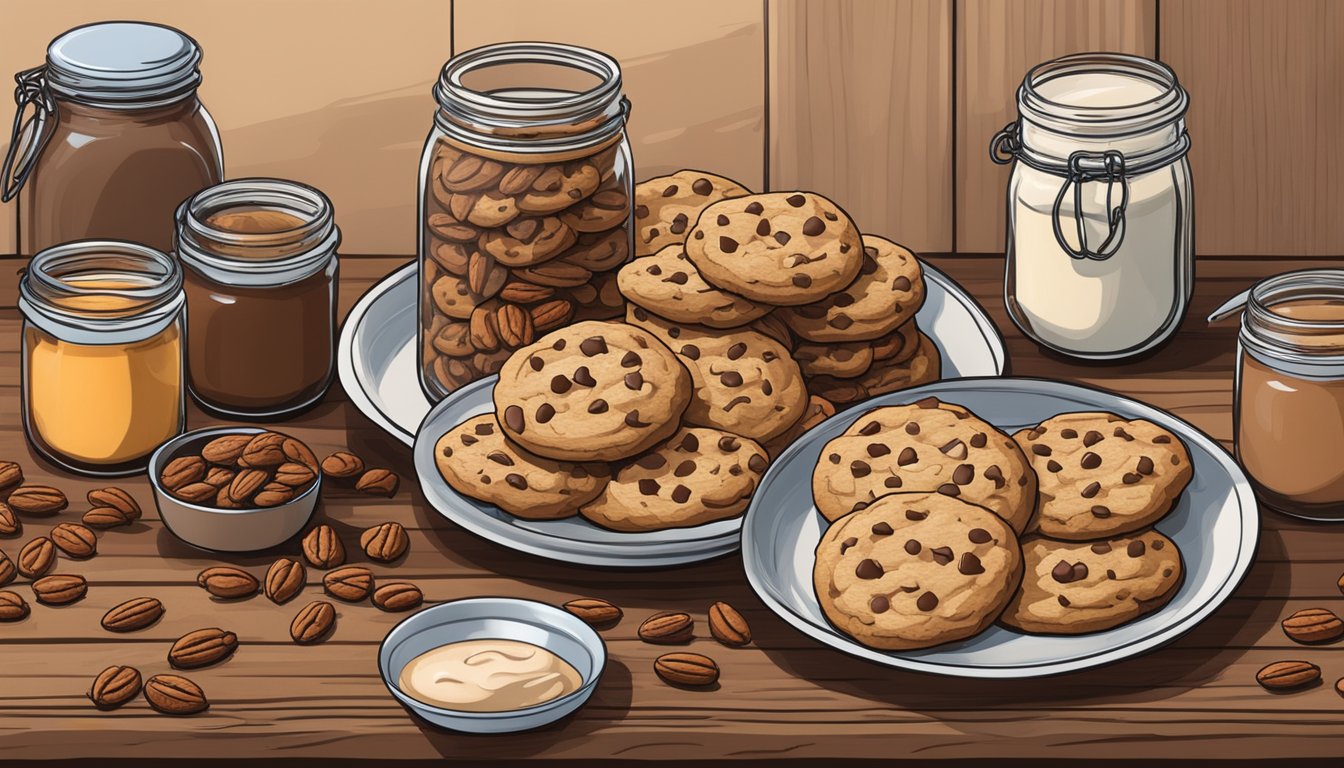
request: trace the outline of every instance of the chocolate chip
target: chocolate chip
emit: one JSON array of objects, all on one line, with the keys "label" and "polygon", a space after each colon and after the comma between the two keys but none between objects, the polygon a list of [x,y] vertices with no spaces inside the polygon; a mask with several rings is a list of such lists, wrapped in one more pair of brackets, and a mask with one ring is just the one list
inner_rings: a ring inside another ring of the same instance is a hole
[{"label": "chocolate chip", "polygon": [[871,436],[881,432],[881,426],[879,422],[875,421],[871,421],[859,430],[859,434],[863,436]]},{"label": "chocolate chip", "polygon": [[677,213],[668,229],[674,234],[682,234],[687,228],[689,224],[689,220],[685,213]]},{"label": "chocolate chip", "polygon": [[875,458],[890,454],[891,450],[889,446],[881,443],[869,443],[866,448],[866,452],[870,457]]},{"label": "chocolate chip", "polygon": [[827,324],[840,330],[846,330],[853,325],[853,319],[847,315],[843,314],[838,314],[829,320]]},{"label": "chocolate chip", "polygon": [[995,489],[1000,489],[1006,486],[1006,479],[1001,470],[997,465],[992,465],[985,469],[983,475],[988,479],[992,480],[995,484]]},{"label": "chocolate chip", "polygon": [[1171,438],[1166,435],[1158,435],[1151,440],[1155,444],[1167,444],[1171,442]]},{"label": "chocolate chip", "polygon": [[898,466],[906,466],[917,462],[919,457],[913,448],[907,446],[902,450],[897,459]]},{"label": "chocolate chip", "polygon": [[499,451],[493,451],[487,455],[487,459],[506,466],[513,466],[514,462],[511,457],[504,453]]},{"label": "chocolate chip", "polygon": [[763,361],[768,363],[780,358],[773,351],[767,350],[762,353],[761,358]]},{"label": "chocolate chip", "polygon": [[1081,496],[1084,498],[1094,498],[1099,492],[1101,487],[1099,482],[1092,482],[1081,491]]},{"label": "chocolate chip", "polygon": [[801,194],[796,194],[786,198],[786,202],[793,207],[802,207],[806,202],[806,198]]},{"label": "chocolate chip", "polygon": [[679,285],[686,285],[689,279],[687,273],[681,271],[677,271],[667,278],[662,281]]},{"label": "chocolate chip", "polygon": [[971,552],[965,552],[961,557],[958,567],[958,571],[964,575],[974,575],[984,573],[985,570],[979,558]]},{"label": "chocolate chip", "polygon": [[735,360],[741,358],[747,351],[747,344],[739,342],[732,345],[727,351],[726,356],[731,360]]},{"label": "chocolate chip", "polygon": [[1141,476],[1135,473],[1125,473],[1122,478],[1122,483],[1128,485],[1137,483],[1141,481]]},{"label": "chocolate chip", "polygon": [[1078,437],[1078,433],[1074,429],[1068,428],[1064,428],[1060,433],[1061,437],[1068,439],[1074,439]]},{"label": "chocolate chip", "polygon": [[554,342],[551,348],[556,351],[561,351],[565,349],[566,345],[566,340],[562,338]]},{"label": "chocolate chip", "polygon": [[898,276],[892,283],[893,288],[898,291],[908,291],[912,288],[912,284],[908,277],[904,276]]},{"label": "chocolate chip", "polygon": [[1056,582],[1066,584],[1074,580],[1074,569],[1066,560],[1060,560],[1054,567],[1051,572],[1052,577]]},{"label": "chocolate chip", "polygon": [[838,464],[841,459],[840,455],[836,453],[832,453],[828,455],[828,460],[833,464]]},{"label": "chocolate chip", "polygon": [[1158,551],[1164,548],[1165,544],[1162,540],[1154,540],[1150,545],[1153,550]]},{"label": "chocolate chip", "polygon": [[916,601],[917,608],[921,611],[928,612],[934,610],[937,606],[939,601],[937,596],[932,592],[926,591]]},{"label": "chocolate chip", "polygon": [[1136,467],[1138,473],[1142,475],[1151,475],[1155,469],[1153,461],[1148,456],[1141,456]]},{"label": "chocolate chip", "polygon": [[1120,437],[1127,441],[1132,441],[1136,439],[1121,427],[1116,427],[1113,434],[1117,437]]},{"label": "chocolate chip", "polygon": [[672,500],[677,503],[684,503],[688,501],[691,495],[691,490],[686,486],[678,484],[674,489],[671,495]]},{"label": "chocolate chip", "polygon": [[1100,456],[1090,451],[1084,454],[1080,462],[1083,469],[1094,469],[1102,465],[1102,460]]},{"label": "chocolate chip", "polygon": [[735,371],[726,371],[720,375],[720,380],[723,386],[731,388],[741,386],[744,382],[741,374]]},{"label": "chocolate chip", "polygon": [[854,460],[850,466],[851,474],[856,478],[861,478],[871,474],[871,469],[870,465],[863,461],[859,460]]},{"label": "chocolate chip", "polygon": [[763,380],[761,385],[762,393],[768,397],[772,395],[773,391],[773,386],[769,380]]},{"label": "chocolate chip", "polygon": [[643,379],[641,374],[638,371],[629,373],[624,376],[624,382],[626,387],[632,390],[639,391],[643,384]]},{"label": "chocolate chip", "polygon": [[603,336],[595,336],[584,340],[580,345],[580,349],[584,355],[590,357],[605,353],[609,350]]},{"label": "chocolate chip", "polygon": [[951,483],[946,483],[941,485],[936,489],[938,493],[949,496],[959,496],[961,492],[960,487]]},{"label": "chocolate chip", "polygon": [[1107,574],[1107,578],[1111,580],[1116,580],[1117,576],[1114,570],[1108,569],[1106,573]]},{"label": "chocolate chip", "polygon": [[1145,553],[1145,546],[1143,542],[1139,540],[1134,540],[1129,543],[1126,551],[1128,556],[1132,558],[1137,558],[1143,556]]},{"label": "chocolate chip", "polygon": [[950,457],[958,460],[966,458],[968,454],[966,446],[960,439],[954,439],[940,448],[941,452]]},{"label": "chocolate chip", "polygon": [[1041,456],[1052,456],[1052,450],[1049,446],[1042,444],[1033,444],[1031,447],[1033,454]]},{"label": "chocolate chip", "polygon": [[483,436],[494,435],[494,425],[489,422],[478,424],[473,428],[476,435]]},{"label": "chocolate chip", "polygon": [[920,425],[915,422],[906,422],[905,429],[906,433],[910,435],[918,435],[920,432]]},{"label": "chocolate chip", "polygon": [[692,185],[692,189],[695,194],[702,196],[709,195],[713,190],[713,186],[711,182],[704,178],[697,178]]},{"label": "chocolate chip", "polygon": [[987,444],[987,436],[983,433],[977,433],[970,438],[970,445],[975,448],[984,448]]},{"label": "chocolate chip", "polygon": [[1110,508],[1103,505],[1094,505],[1090,511],[1092,515],[1100,519],[1108,518],[1111,514]]},{"label": "chocolate chip", "polygon": [[807,236],[817,236],[822,234],[826,231],[826,226],[824,221],[817,217],[813,216],[808,218],[804,223],[802,229],[803,234]]},{"label": "chocolate chip", "polygon": [[960,464],[954,471],[952,477],[953,482],[958,485],[968,485],[973,481],[975,473],[974,465],[968,464]]},{"label": "chocolate chip", "polygon": [[716,224],[719,226],[727,226],[730,222],[729,218],[725,215],[719,214],[716,219]]},{"label": "chocolate chip", "polygon": [[1053,473],[1056,473],[1062,471],[1062,465],[1056,461],[1051,458],[1047,463],[1047,470]]},{"label": "chocolate chip", "polygon": [[669,184],[662,193],[662,197],[669,197],[673,196],[677,193],[679,189],[678,185],[674,184]]},{"label": "chocolate chip", "polygon": [[757,215],[763,213],[763,207],[761,203],[757,201],[753,201],[747,205],[744,209],[745,212],[750,214]]},{"label": "chocolate chip", "polygon": [[758,223],[756,230],[757,236],[765,236],[770,234],[772,230],[769,220],[763,218]]},{"label": "chocolate chip", "polygon": [[720,236],[719,243],[719,248],[723,253],[730,254],[735,252],[739,245],[737,241],[727,236]]},{"label": "chocolate chip", "polygon": [[943,546],[943,547],[934,548],[930,550],[934,560],[940,565],[945,565],[951,562],[956,557],[950,547]]},{"label": "chocolate chip", "polygon": [[840,554],[844,555],[846,551],[856,545],[857,545],[858,541],[856,537],[848,537],[841,543],[840,550]]},{"label": "chocolate chip", "polygon": [[476,444],[479,440],[477,438],[470,435],[461,435],[461,441],[463,445],[468,446]]},{"label": "chocolate chip", "polygon": [[679,450],[690,452],[695,452],[699,450],[699,439],[693,434],[687,433],[684,437],[679,448]]},{"label": "chocolate chip", "polygon": [[649,214],[649,208],[645,205],[642,204],[635,207],[635,215],[639,218],[647,218]]},{"label": "chocolate chip", "polygon": [[518,490],[525,490],[528,488],[528,484],[526,480],[522,475],[515,473],[508,473],[505,479],[507,484]]},{"label": "chocolate chip", "polygon": [[1057,598],[1058,603],[1063,607],[1069,607],[1070,602],[1065,596],[1061,595]]},{"label": "chocolate chip", "polygon": [[979,528],[975,528],[968,532],[968,539],[973,543],[981,544],[986,543],[992,540],[992,535],[984,529]]},{"label": "chocolate chip", "polygon": [[1111,546],[1106,542],[1099,542],[1091,544],[1090,549],[1093,553],[1101,555],[1109,553],[1111,550]]},{"label": "chocolate chip", "polygon": [[856,576],[861,579],[870,580],[879,578],[885,573],[880,563],[872,559],[863,559],[857,566],[855,572]]},{"label": "chocolate chip", "polygon": [[544,367],[544,361],[540,358],[536,356],[530,356],[529,363],[530,367],[535,371],[541,371]]},{"label": "chocolate chip", "polygon": [[639,458],[635,463],[639,467],[651,470],[655,470],[665,466],[666,462],[665,458],[659,454],[655,453],[651,453]]},{"label": "chocolate chip", "polygon": [[746,396],[739,396],[734,398],[727,404],[724,407],[725,412],[728,412],[738,405],[751,402],[751,398]]},{"label": "chocolate chip", "polygon": [[914,539],[910,539],[905,542],[904,547],[905,551],[910,555],[918,555],[922,548],[920,542]]},{"label": "chocolate chip", "polygon": [[642,495],[651,496],[657,495],[660,489],[660,485],[655,479],[645,478],[638,481],[638,488]]},{"label": "chocolate chip", "polygon": [[803,288],[807,288],[811,286],[812,280],[808,275],[802,274],[792,275],[791,282],[795,287]]},{"label": "chocolate chip", "polygon": [[885,487],[892,488],[900,488],[902,485],[902,481],[900,477],[894,476],[890,476],[885,479],[883,483]]},{"label": "chocolate chip", "polygon": [[513,431],[517,433],[523,433],[525,426],[523,410],[518,405],[511,405],[505,408],[504,416],[506,425]]},{"label": "chocolate chip", "polygon": [[780,246],[785,245],[792,239],[789,234],[781,230],[774,234],[774,238]]},{"label": "chocolate chip", "polygon": [[1083,437],[1083,443],[1085,447],[1090,447],[1095,444],[1104,440],[1104,436],[1098,432],[1090,429]]},{"label": "chocolate chip", "polygon": [[625,354],[620,361],[620,365],[623,367],[634,367],[639,365],[642,363],[642,359],[637,353],[630,351]]},{"label": "chocolate chip", "polygon": [[911,521],[920,521],[926,519],[929,515],[925,512],[909,509],[905,511],[906,518]]},{"label": "chocolate chip", "polygon": [[869,604],[870,611],[875,614],[883,613],[889,610],[890,604],[889,600],[886,596],[876,595],[871,598]]},{"label": "chocolate chip", "polygon": [[721,451],[728,452],[734,452],[740,447],[740,443],[737,438],[730,436],[723,436],[718,441],[718,447]]},{"label": "chocolate chip", "polygon": [[581,366],[576,369],[573,378],[574,382],[587,387],[594,387],[597,383],[586,366]]},{"label": "chocolate chip", "polygon": [[764,471],[768,465],[767,459],[760,454],[753,454],[748,461],[748,468],[755,472],[759,473]]},{"label": "chocolate chip", "polygon": [[695,472],[697,466],[695,462],[690,460],[685,460],[678,465],[673,472],[676,477],[685,477]]},{"label": "chocolate chip", "polygon": [[590,403],[587,409],[588,413],[593,414],[598,414],[607,412],[609,408],[608,403],[603,399],[599,398]]},{"label": "chocolate chip", "polygon": [[640,421],[638,408],[629,412],[625,417],[624,421],[627,426],[638,428],[646,427],[650,426],[650,423]]},{"label": "chocolate chip", "polygon": [[691,344],[687,344],[682,346],[679,354],[691,360],[698,360],[700,356],[700,349],[696,346]]},{"label": "chocolate chip", "polygon": [[568,391],[572,386],[571,382],[563,375],[557,375],[552,378],[550,385],[551,391],[556,394],[562,394]]}]

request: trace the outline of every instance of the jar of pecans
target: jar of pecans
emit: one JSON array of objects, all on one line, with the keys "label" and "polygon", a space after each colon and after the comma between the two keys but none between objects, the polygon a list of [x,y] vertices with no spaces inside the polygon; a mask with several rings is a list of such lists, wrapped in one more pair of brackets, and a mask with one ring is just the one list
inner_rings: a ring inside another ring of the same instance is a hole
[{"label": "jar of pecans", "polygon": [[455,56],[445,66],[434,92],[439,105],[420,165],[419,317],[421,382],[426,393],[434,402],[463,384],[497,372],[512,350],[532,342],[537,336],[574,320],[613,318],[623,314],[624,305],[616,284],[616,271],[628,260],[633,244],[633,182],[630,152],[625,126],[630,104],[622,95],[620,65],[606,54],[572,46],[548,43],[511,43],[482,47]]}]

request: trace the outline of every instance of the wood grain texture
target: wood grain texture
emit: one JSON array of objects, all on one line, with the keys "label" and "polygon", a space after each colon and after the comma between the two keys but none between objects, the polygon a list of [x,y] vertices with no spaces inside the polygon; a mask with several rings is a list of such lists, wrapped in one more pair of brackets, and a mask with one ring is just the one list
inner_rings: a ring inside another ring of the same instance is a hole
[{"label": "wood grain texture", "polygon": [[848,211],[863,231],[887,236],[922,252],[949,252],[952,248],[952,201],[951,0],[844,0],[822,3],[799,0],[769,0],[770,186],[774,190],[812,189],[832,198]]},{"label": "wood grain texture", "polygon": [[[407,253],[415,251],[416,181],[420,152],[436,107],[429,90],[450,53],[451,3],[440,0],[398,0],[395,13],[359,0],[333,0],[319,4],[237,0],[183,3],[172,0],[127,0],[111,6],[91,0],[68,0],[58,3],[20,3],[4,9],[5,46],[0,46],[0,77],[42,63],[48,41],[73,26],[111,19],[142,19],[175,26],[198,40],[203,50],[201,97],[220,128],[227,177],[270,176],[294,179],[320,188],[333,199],[346,251],[369,253]],[[0,225],[0,248],[5,248],[7,225]],[[8,102],[0,105],[0,114],[10,115]],[[8,142],[8,120],[1,140]]]},{"label": "wood grain texture", "polygon": [[[567,721],[536,731],[497,739],[440,733],[411,718],[387,693],[376,672],[376,644],[399,617],[362,605],[339,604],[334,636],[317,647],[297,647],[286,636],[290,620],[303,604],[320,596],[320,573],[310,570],[304,594],[282,607],[257,596],[237,603],[217,602],[193,583],[199,569],[226,561],[260,575],[275,556],[298,553],[297,541],[258,554],[218,557],[182,545],[162,527],[143,478],[116,480],[146,506],[144,520],[129,528],[99,533],[99,556],[87,561],[60,560],[59,570],[89,577],[89,596],[63,609],[37,606],[25,621],[0,626],[0,749],[8,760],[86,757],[170,761],[207,755],[228,759],[319,758],[334,764],[450,759],[477,765],[526,760],[543,764],[591,764],[600,760],[808,761],[827,766],[842,756],[926,765],[929,760],[1097,758],[1099,748],[1133,759],[1329,758],[1344,751],[1344,711],[1331,685],[1344,671],[1344,644],[1305,649],[1285,639],[1277,622],[1297,609],[1322,605],[1344,614],[1338,542],[1321,527],[1266,513],[1256,564],[1231,599],[1202,624],[1167,648],[1110,667],[1036,681],[965,681],[888,670],[830,651],[787,626],[754,596],[735,556],[680,569],[627,574],[525,557],[450,525],[427,506],[413,479],[409,451],[373,428],[336,387],[318,408],[280,425],[322,454],[348,444],[371,463],[403,473],[402,491],[393,499],[374,499],[335,484],[326,488],[319,515],[344,539],[351,562],[370,565],[379,580],[410,580],[423,588],[430,603],[490,593],[559,603],[577,596],[602,596],[625,608],[625,620],[604,634],[612,658],[592,701]],[[1171,344],[1144,361],[1105,367],[1074,364],[1045,356],[1008,323],[1000,298],[1002,259],[966,257],[935,262],[980,300],[1005,335],[1013,373],[1105,386],[1170,410],[1230,446],[1235,324],[1206,328],[1201,316],[1270,270],[1295,268],[1303,262],[1217,261],[1204,262],[1189,316]],[[240,650],[222,665],[190,673],[214,702],[208,714],[183,720],[154,715],[140,699],[114,713],[97,712],[82,698],[94,674],[110,663],[135,665],[146,675],[167,671],[165,655],[173,638],[207,625],[239,633]],[[107,483],[62,474],[33,455],[18,426],[18,318],[12,306],[12,276],[0,270],[0,363],[0,457],[21,461],[30,480],[59,486],[72,498],[72,510],[50,519],[27,518],[24,537],[0,540],[0,548],[12,557],[22,542],[82,513],[84,492]],[[676,690],[657,681],[651,667],[661,648],[639,642],[634,631],[642,619],[662,610],[688,610],[698,629],[687,649],[710,655],[724,668],[718,691]],[[1283,658],[1306,658],[1323,666],[1326,684],[1303,692],[1270,696],[1253,681],[1256,669]],[[113,636],[97,627],[102,613],[122,600],[145,594],[159,597],[168,610],[161,622],[135,634]],[[408,526],[411,552],[393,565],[367,564],[356,546],[360,530],[388,519]],[[707,638],[706,611],[714,600],[726,600],[742,612],[754,631],[750,648],[726,649]],[[343,267],[342,312],[372,283],[404,260],[360,257]],[[191,408],[190,428],[217,423]],[[31,588],[21,581],[10,588],[31,599]]]},{"label": "wood grain texture", "polygon": [[763,182],[765,108],[764,85],[764,14],[761,0],[685,0],[672,5],[660,3],[631,3],[624,0],[571,0],[562,4],[529,0],[456,0],[454,38],[456,52],[501,41],[541,40],[576,44],[608,52],[621,62],[626,95],[632,103],[629,131],[638,178],[642,179],[689,167],[715,171],[733,177],[754,190]]},{"label": "wood grain texture", "polygon": [[[1065,54],[1084,51],[1119,51],[1154,57],[1157,19],[1156,0],[957,0],[957,18],[956,195],[956,250],[961,253],[996,253],[1004,250],[1006,195],[1009,167],[992,164],[987,148],[993,135],[1016,116],[1016,91],[1027,71],[1034,65]],[[1199,200],[1201,214],[1206,210]]]},{"label": "wood grain texture", "polygon": [[1162,0],[1162,56],[1192,95],[1188,122],[1197,205],[1196,244],[1202,254],[1337,255],[1344,253],[1344,151],[1339,144],[1344,116],[1344,59],[1337,44],[1344,35],[1344,5],[1330,0]]}]

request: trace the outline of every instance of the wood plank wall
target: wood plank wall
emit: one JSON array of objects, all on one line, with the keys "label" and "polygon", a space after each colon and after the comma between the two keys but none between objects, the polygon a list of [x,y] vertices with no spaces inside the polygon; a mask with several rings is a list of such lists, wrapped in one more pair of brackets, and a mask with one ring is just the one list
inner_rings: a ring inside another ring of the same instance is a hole
[{"label": "wood plank wall", "polygon": [[[273,175],[304,180],[326,190],[336,202],[347,253],[408,254],[414,250],[415,168],[434,107],[429,89],[443,61],[454,51],[501,40],[552,39],[602,48],[621,58],[633,109],[630,131],[640,178],[687,166],[718,170],[754,188],[812,188],[836,198],[866,229],[896,238],[925,253],[1001,251],[1006,170],[989,162],[986,146],[993,133],[1013,117],[1015,88],[1031,64],[1072,51],[1108,49],[1161,57],[1174,67],[1193,97],[1189,117],[1197,206],[1197,249],[1202,255],[1335,256],[1344,254],[1344,150],[1338,146],[1344,114],[1344,3],[1337,0],[671,0],[399,0],[395,4],[348,0],[278,3],[267,0],[120,0],[112,13],[98,0],[65,0],[59,3],[4,3],[0,15],[7,42],[0,49],[0,74],[39,64],[48,39],[72,26],[110,17],[154,20],[178,26],[199,38],[206,52],[203,97],[221,127],[228,176]],[[0,255],[22,252],[16,206],[0,206]]]}]

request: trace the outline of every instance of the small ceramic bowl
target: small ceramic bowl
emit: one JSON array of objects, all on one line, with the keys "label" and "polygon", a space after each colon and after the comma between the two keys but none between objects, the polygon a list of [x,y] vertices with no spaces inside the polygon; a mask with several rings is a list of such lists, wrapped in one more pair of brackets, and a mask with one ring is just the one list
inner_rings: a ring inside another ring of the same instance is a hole
[{"label": "small ceramic bowl", "polygon": [[160,480],[165,466],[177,456],[198,453],[205,444],[218,437],[230,434],[259,434],[270,430],[258,428],[232,426],[197,430],[183,434],[166,442],[151,456],[148,473],[154,492],[155,502],[165,527],[179,539],[200,549],[224,552],[247,552],[268,549],[284,542],[303,529],[312,516],[319,498],[322,477],[319,471],[312,486],[288,502],[272,507],[240,509],[222,509],[190,503],[177,498],[163,487]]},{"label": "small ceramic bowl", "polygon": [[[402,704],[428,722],[443,728],[479,734],[516,732],[544,726],[572,713],[587,701],[595,689],[606,662],[606,647],[598,633],[574,615],[545,603],[519,599],[487,597],[449,601],[421,611],[399,623],[389,632],[379,648],[379,668],[386,687]],[[505,712],[470,712],[445,709],[425,704],[403,692],[397,685],[404,667],[414,658],[430,650],[451,643],[477,639],[502,639],[526,642],[549,650],[576,668],[583,682],[575,691],[539,705]]]}]

